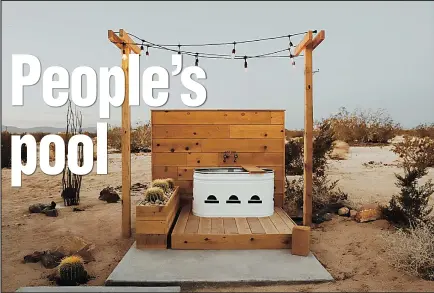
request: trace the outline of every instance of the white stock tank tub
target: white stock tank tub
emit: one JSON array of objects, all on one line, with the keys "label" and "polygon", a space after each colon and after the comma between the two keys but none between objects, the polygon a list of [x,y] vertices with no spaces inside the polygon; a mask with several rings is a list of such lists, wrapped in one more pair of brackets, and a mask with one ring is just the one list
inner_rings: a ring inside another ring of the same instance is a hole
[{"label": "white stock tank tub", "polygon": [[193,179],[193,198],[192,211],[194,215],[201,217],[268,217],[273,215],[274,211],[274,171],[269,169],[264,169],[265,173],[250,173],[242,168],[203,168],[199,169],[195,169]]}]

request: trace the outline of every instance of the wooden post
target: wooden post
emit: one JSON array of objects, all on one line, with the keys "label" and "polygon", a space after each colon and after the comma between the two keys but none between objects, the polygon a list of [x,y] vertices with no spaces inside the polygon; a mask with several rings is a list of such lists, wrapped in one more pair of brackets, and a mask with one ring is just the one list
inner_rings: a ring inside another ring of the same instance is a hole
[{"label": "wooden post", "polygon": [[121,29],[118,36],[111,30],[108,31],[108,39],[118,47],[121,52],[121,57],[125,52],[126,58],[122,58],[122,66],[125,76],[125,95],[122,107],[122,139],[121,143],[122,153],[122,236],[125,238],[131,238],[131,197],[130,193],[131,183],[131,147],[130,143],[131,125],[129,98],[129,54],[133,52],[137,54],[141,53],[140,49],[132,40],[125,31]]},{"label": "wooden post", "polygon": [[305,117],[304,130],[304,182],[303,205],[303,226],[310,226],[312,222],[312,194],[313,172],[313,99],[312,90],[313,86],[312,81],[313,81],[312,66],[312,45],[308,44],[305,49],[305,107],[304,111]]},{"label": "wooden post", "polygon": [[321,30],[313,39],[313,31],[309,31],[295,49],[294,56],[298,56],[304,49],[305,63],[305,103],[304,140],[304,182],[303,205],[303,226],[310,226],[312,223],[312,196],[313,174],[313,83],[312,60],[312,55],[313,51],[325,38],[325,31]]},{"label": "wooden post", "polygon": [[[122,153],[122,234],[125,239],[131,237],[131,198],[130,194],[131,178],[131,152],[130,148],[131,120],[130,116],[129,93],[129,50],[128,46],[125,50],[126,59],[122,58],[122,69],[124,70],[125,78],[125,94],[124,101],[122,105],[122,139],[121,143]],[[123,56],[123,51],[120,52]]]}]

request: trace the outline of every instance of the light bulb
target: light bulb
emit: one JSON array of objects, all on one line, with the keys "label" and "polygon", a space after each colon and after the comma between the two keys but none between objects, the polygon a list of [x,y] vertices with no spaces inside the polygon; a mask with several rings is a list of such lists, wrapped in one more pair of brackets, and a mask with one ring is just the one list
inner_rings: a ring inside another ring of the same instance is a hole
[{"label": "light bulb", "polygon": [[127,58],[126,54],[123,54],[122,57],[123,60],[126,60]]},{"label": "light bulb", "polygon": [[234,47],[234,49],[233,47],[231,58],[234,59],[235,57],[236,50],[235,49],[236,42],[233,43]]},{"label": "light bulb", "polygon": [[245,68],[245,72],[247,73],[248,72],[248,68],[246,66]]}]

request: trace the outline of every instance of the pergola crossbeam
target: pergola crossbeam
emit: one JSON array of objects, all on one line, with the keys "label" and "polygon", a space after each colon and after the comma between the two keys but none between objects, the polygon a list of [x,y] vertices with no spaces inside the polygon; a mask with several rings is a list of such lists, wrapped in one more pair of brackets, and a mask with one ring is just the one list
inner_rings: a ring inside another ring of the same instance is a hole
[{"label": "pergola crossbeam", "polygon": [[294,57],[297,57],[306,47],[307,46],[312,42],[312,35],[313,35],[312,31],[308,31],[308,32],[299,44],[297,45],[295,50],[293,54]]}]

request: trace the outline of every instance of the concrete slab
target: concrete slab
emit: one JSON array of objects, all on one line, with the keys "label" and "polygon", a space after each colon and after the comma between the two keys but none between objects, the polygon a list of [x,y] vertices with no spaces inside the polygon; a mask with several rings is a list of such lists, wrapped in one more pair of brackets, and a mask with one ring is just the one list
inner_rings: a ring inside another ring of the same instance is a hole
[{"label": "concrete slab", "polygon": [[59,287],[42,286],[38,287],[24,287],[20,288],[15,292],[77,292],[136,292],[181,292],[180,286],[176,287],[118,287],[96,286],[79,286],[73,287],[65,286]]},{"label": "concrete slab", "polygon": [[290,250],[158,250],[138,250],[134,244],[130,249],[106,281],[106,285],[119,286],[138,286],[145,285],[149,286],[174,285],[209,285],[223,283],[235,283],[264,284],[317,282],[334,281],[332,277],[312,254],[306,257],[292,255]]}]

